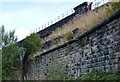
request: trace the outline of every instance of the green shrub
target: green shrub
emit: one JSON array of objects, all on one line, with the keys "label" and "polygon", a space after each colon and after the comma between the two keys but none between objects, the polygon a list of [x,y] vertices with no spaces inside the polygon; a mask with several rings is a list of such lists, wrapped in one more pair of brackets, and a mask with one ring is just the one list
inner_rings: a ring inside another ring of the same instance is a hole
[{"label": "green shrub", "polygon": [[15,30],[7,32],[6,33],[5,29],[3,25],[0,29],[0,34],[1,32],[0,37],[0,45],[1,43],[0,48],[0,52],[1,50],[0,57],[1,57],[0,62],[2,58],[2,68],[1,66],[2,70],[2,79],[4,80],[8,80],[13,78],[11,78],[13,74],[13,73],[16,69],[20,69],[21,65],[21,63],[20,56],[22,51],[20,50],[22,50],[17,44],[16,46],[17,38],[15,35]]},{"label": "green shrub", "polygon": [[18,45],[12,44],[8,46],[4,48],[3,47],[2,54],[2,79],[4,80],[11,79],[11,76],[14,70],[19,69],[21,66],[21,62],[20,57],[21,51],[20,47],[16,46]]},{"label": "green shrub", "polygon": [[120,80],[120,74],[107,73],[106,73],[102,76],[104,77],[99,78],[99,80]]},{"label": "green shrub", "polygon": [[42,49],[42,47],[43,43],[42,45],[42,39],[40,38],[38,34],[34,33],[32,34],[25,39],[23,45],[24,49],[25,48],[27,56],[28,55],[33,55],[38,49]]}]

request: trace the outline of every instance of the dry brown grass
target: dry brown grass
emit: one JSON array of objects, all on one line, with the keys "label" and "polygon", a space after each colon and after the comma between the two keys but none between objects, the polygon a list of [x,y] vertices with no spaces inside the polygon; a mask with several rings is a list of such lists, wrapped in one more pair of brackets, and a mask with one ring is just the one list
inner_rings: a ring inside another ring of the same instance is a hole
[{"label": "dry brown grass", "polygon": [[101,7],[101,8],[97,10],[93,10],[88,12],[85,14],[79,15],[74,17],[74,19],[73,19],[71,23],[71,21],[66,24],[61,28],[59,28],[50,35],[48,35],[50,36],[46,39],[49,40],[59,37],[57,36],[62,36],[68,32],[69,32],[75,29],[75,28],[79,28],[81,34],[86,31],[88,30],[103,20],[107,17],[108,17],[107,12],[106,14],[108,7],[106,6],[105,6]]}]

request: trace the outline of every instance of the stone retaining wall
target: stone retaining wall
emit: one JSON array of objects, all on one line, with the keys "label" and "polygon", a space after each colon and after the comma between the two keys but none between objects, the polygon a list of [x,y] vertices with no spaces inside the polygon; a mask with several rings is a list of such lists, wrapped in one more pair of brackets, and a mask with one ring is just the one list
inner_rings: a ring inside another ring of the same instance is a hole
[{"label": "stone retaining wall", "polygon": [[45,77],[48,73],[48,71],[51,60],[55,60],[57,62],[53,62],[59,65],[60,64],[61,64],[67,68],[67,75],[70,79],[72,77],[76,78],[82,74],[87,73],[93,68],[98,68],[103,71],[110,72],[120,72],[120,10],[115,19],[115,16],[117,15],[112,16],[106,20],[102,23],[96,26],[90,31],[89,31],[81,36],[80,36],[78,40],[74,40],[67,43],[59,47],[46,52],[41,54],[34,59],[35,60],[31,60],[28,62],[27,71],[27,79],[30,80],[35,80],[44,79]]}]

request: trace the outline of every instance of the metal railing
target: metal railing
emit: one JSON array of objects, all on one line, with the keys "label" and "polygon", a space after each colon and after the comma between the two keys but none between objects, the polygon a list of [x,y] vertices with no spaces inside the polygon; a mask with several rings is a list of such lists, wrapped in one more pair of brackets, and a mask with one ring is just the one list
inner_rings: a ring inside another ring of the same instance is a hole
[{"label": "metal railing", "polygon": [[[73,8],[69,10],[64,13],[63,13],[57,17],[52,20],[48,21],[47,23],[42,25],[38,28],[34,29],[36,30],[31,31],[31,33],[30,34],[34,32],[35,33],[40,31],[46,28],[59,21],[72,14],[76,11],[73,10],[75,9]],[[107,2],[111,2],[113,0],[94,0],[92,5],[92,9],[94,9],[98,7],[107,3]]]},{"label": "metal railing", "polygon": [[55,18],[49,21],[45,24],[42,25],[38,28],[37,28],[30,33],[36,32],[40,32],[39,31],[44,29],[59,21],[70,15],[74,13],[74,9],[72,7],[71,9],[67,11],[64,13],[63,13]]}]

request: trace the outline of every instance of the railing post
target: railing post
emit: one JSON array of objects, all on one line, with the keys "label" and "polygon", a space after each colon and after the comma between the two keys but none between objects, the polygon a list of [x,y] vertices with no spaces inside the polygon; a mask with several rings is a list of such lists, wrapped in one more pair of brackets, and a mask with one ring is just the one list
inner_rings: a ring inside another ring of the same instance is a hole
[{"label": "railing post", "polygon": [[49,23],[48,21],[48,25],[49,27]]},{"label": "railing post", "polygon": [[43,29],[43,24],[42,26],[42,31]]},{"label": "railing post", "polygon": [[39,26],[39,30],[40,32],[40,28]]},{"label": "railing post", "polygon": [[45,23],[44,28],[46,28],[46,24]]},{"label": "railing post", "polygon": [[52,25],[52,21],[51,19],[51,23]]}]

